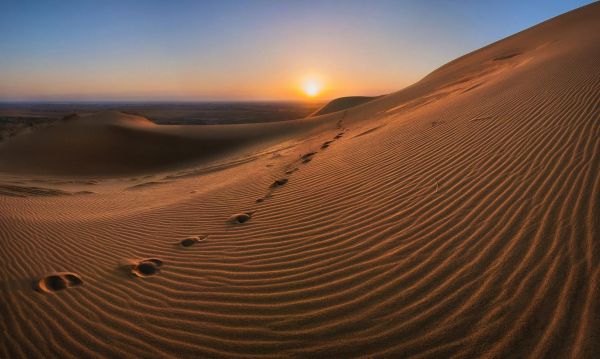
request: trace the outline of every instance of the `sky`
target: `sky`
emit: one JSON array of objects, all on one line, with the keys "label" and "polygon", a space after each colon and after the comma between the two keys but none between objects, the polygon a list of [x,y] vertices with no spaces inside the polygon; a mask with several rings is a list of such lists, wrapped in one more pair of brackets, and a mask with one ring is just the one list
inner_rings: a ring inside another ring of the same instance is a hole
[{"label": "sky", "polygon": [[338,0],[261,1],[111,0],[0,0],[0,101],[139,101],[302,100],[311,95],[320,100],[352,95],[378,95],[396,91],[415,82],[448,61],[548,19],[591,2],[572,0],[515,0],[493,1],[467,0]]}]

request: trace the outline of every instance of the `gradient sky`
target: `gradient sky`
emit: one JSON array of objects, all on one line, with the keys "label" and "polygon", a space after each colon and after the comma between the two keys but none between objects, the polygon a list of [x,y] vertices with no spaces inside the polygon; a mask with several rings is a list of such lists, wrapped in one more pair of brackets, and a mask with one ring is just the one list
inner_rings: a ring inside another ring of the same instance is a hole
[{"label": "gradient sky", "polygon": [[459,56],[555,16],[591,2],[571,0],[516,0],[494,1],[467,0],[323,1],[198,1],[62,0],[48,1],[0,0],[0,100],[240,100],[301,99],[300,83],[308,76],[317,76],[325,87],[319,98],[325,99],[348,95],[374,95],[392,92],[411,84],[441,65]]}]

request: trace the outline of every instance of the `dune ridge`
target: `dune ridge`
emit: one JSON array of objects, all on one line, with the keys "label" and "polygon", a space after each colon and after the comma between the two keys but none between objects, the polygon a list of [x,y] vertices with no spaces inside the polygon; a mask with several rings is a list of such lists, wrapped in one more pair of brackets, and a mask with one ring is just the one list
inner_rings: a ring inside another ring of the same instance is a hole
[{"label": "dune ridge", "polygon": [[147,174],[209,164],[230,157],[243,149],[247,154],[301,134],[311,133],[333,127],[331,121],[310,121],[303,119],[293,121],[253,124],[211,125],[157,125],[143,117],[115,111],[105,111],[85,116],[71,116],[54,124],[0,143],[0,171],[23,175],[47,175],[95,178]]},{"label": "dune ridge", "polygon": [[347,97],[343,97],[335,99],[329,102],[319,109],[313,113],[308,117],[323,115],[332,113],[348,109],[368,102],[381,96],[370,97],[364,96],[351,96]]},{"label": "dune ridge", "polygon": [[[600,356],[600,113],[600,5],[595,3],[546,22],[453,61],[408,88],[348,110],[287,123],[290,127],[269,124],[256,127],[257,138],[269,138],[252,161],[125,192],[130,183],[97,183],[110,189],[92,195],[19,198],[0,196],[0,288],[0,357],[313,357],[470,357],[593,358]],[[65,272],[78,276],[84,284],[42,294],[33,289],[42,277]],[[225,154],[234,157],[255,147],[243,145]],[[187,238],[195,238],[188,247],[180,244]],[[226,130],[198,129],[226,135]]]}]

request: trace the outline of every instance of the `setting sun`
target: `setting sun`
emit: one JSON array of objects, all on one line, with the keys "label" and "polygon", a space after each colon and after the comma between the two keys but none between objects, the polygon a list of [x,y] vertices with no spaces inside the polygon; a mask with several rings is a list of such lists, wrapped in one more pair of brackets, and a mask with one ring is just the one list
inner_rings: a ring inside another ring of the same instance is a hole
[{"label": "setting sun", "polygon": [[302,89],[305,94],[310,97],[314,97],[318,95],[322,90],[323,86],[321,82],[319,80],[312,78],[308,79],[306,79],[302,84]]}]

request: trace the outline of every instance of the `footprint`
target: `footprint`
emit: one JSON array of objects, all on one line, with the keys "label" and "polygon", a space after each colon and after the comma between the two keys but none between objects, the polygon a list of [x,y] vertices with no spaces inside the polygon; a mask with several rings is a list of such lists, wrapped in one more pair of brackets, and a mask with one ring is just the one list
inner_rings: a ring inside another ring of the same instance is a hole
[{"label": "footprint", "polygon": [[269,193],[266,194],[262,197],[257,199],[256,202],[257,203],[261,203],[268,199],[272,197],[273,196]]},{"label": "footprint", "polygon": [[153,275],[159,272],[159,268],[162,266],[163,262],[158,259],[151,258],[149,259],[145,259],[133,264],[132,268],[131,273],[139,277],[144,277]]},{"label": "footprint", "polygon": [[281,178],[283,179],[278,179],[273,182],[270,187],[272,188],[276,188],[280,187],[284,185],[288,182],[288,179],[286,178]]},{"label": "footprint", "polygon": [[239,213],[234,215],[229,218],[228,222],[234,224],[242,224],[248,222],[251,218],[253,212],[247,212],[243,213]]},{"label": "footprint", "polygon": [[517,53],[519,52],[515,53],[514,53],[501,56],[494,58],[493,61],[500,61],[505,60],[521,55],[521,53]]},{"label": "footprint", "polygon": [[201,241],[205,240],[207,236],[208,235],[202,235],[204,236],[198,235],[194,236],[191,236],[184,239],[180,241],[180,245],[184,247],[189,247],[194,245]]},{"label": "footprint", "polygon": [[307,153],[301,156],[301,159],[309,159],[313,157],[316,153],[317,152],[311,152]]},{"label": "footprint", "polygon": [[334,141],[327,141],[325,142],[321,145],[321,149],[325,149],[329,147],[329,145]]},{"label": "footprint", "polygon": [[49,275],[41,279],[37,283],[37,289],[44,292],[53,292],[65,289],[71,287],[78,286],[83,284],[82,280],[77,274],[68,272],[61,272]]},{"label": "footprint", "polygon": [[310,152],[305,154],[300,157],[302,162],[303,163],[307,163],[311,161],[313,156],[317,153],[315,152]]}]

